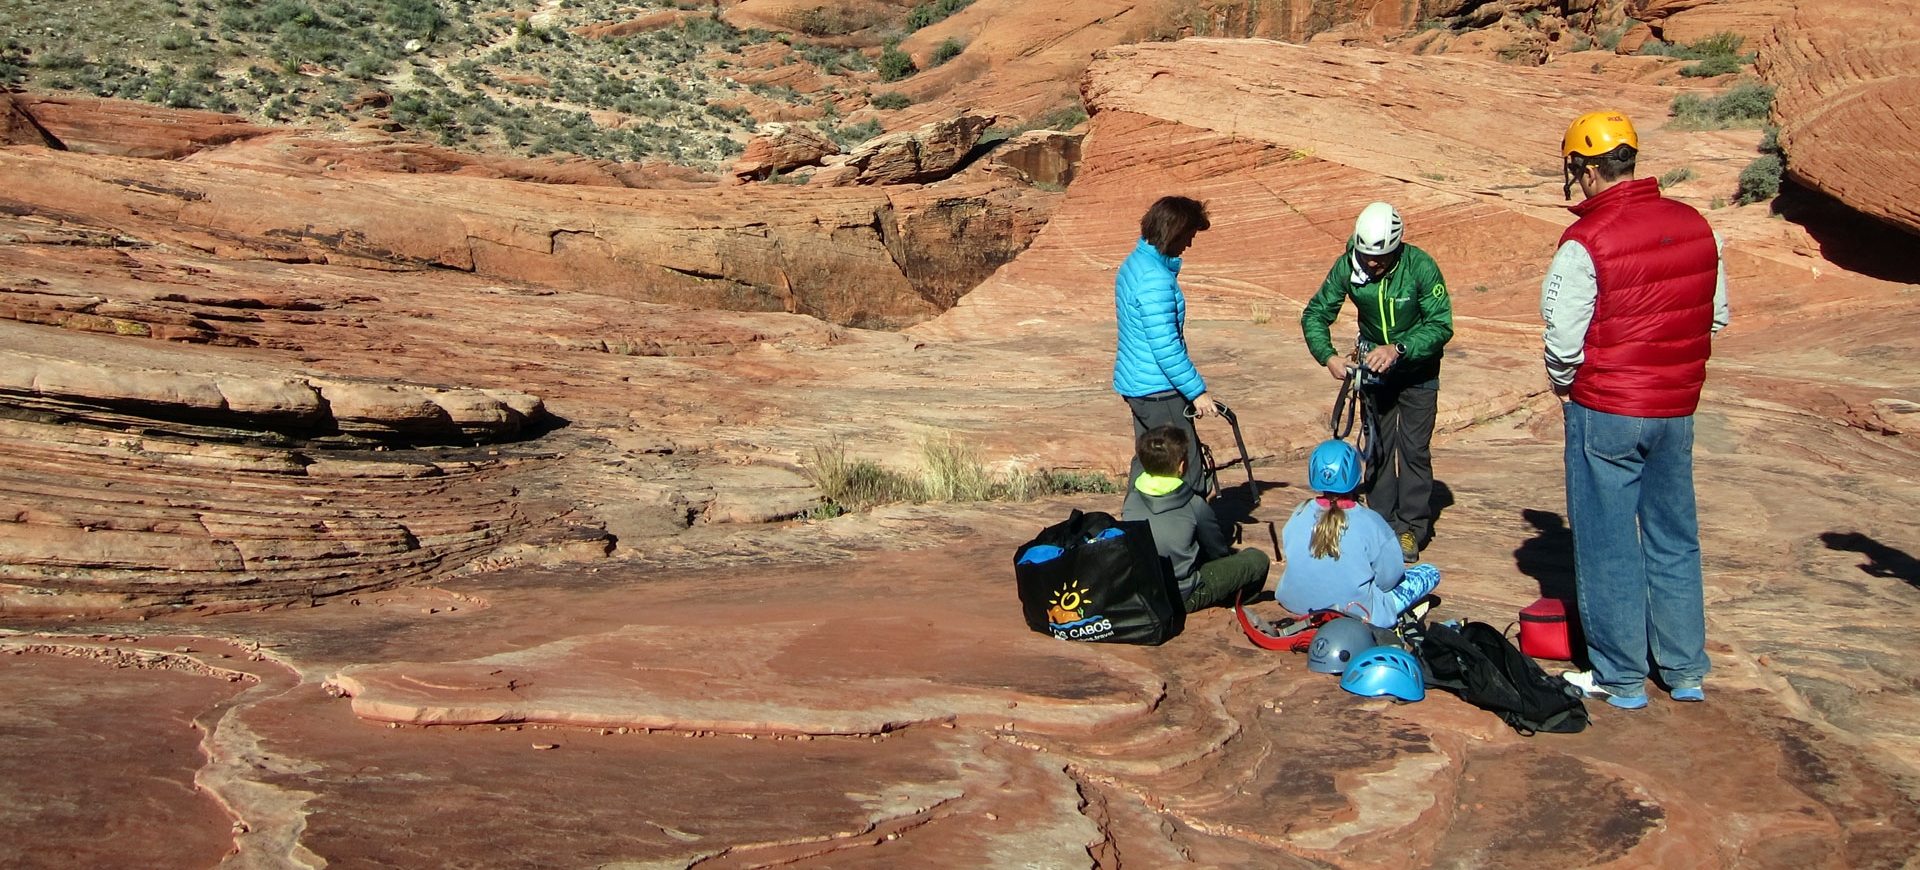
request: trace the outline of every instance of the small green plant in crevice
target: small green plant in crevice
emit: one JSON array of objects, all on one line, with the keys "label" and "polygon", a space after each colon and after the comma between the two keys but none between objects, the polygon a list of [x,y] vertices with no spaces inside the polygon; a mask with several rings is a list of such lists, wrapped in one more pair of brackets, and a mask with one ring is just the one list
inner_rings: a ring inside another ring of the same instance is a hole
[{"label": "small green plant in crevice", "polygon": [[1690,166],[1680,166],[1658,176],[1658,185],[1663,189],[1694,179],[1698,176]]},{"label": "small green plant in crevice", "polygon": [[905,94],[898,92],[886,92],[873,96],[870,100],[870,104],[873,108],[881,110],[895,110],[905,108],[913,104],[913,100]]}]

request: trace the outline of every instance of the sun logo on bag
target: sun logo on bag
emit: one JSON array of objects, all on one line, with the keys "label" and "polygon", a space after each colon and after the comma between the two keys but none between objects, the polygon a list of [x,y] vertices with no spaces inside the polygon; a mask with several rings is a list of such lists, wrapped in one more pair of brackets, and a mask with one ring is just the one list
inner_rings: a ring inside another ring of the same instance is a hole
[{"label": "sun logo on bag", "polygon": [[1085,588],[1069,583],[1053,595],[1048,615],[1049,621],[1055,624],[1062,625],[1077,621],[1084,615],[1083,611],[1090,593]]}]

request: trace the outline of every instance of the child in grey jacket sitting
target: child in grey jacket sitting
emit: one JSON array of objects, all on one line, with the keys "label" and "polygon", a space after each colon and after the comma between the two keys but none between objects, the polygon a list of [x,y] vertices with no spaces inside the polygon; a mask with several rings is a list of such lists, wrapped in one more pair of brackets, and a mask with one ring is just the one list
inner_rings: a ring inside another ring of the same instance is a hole
[{"label": "child in grey jacket sitting", "polygon": [[1169,561],[1187,613],[1218,604],[1231,604],[1242,590],[1249,598],[1263,589],[1271,558],[1253,547],[1234,552],[1209,503],[1184,480],[1190,446],[1188,433],[1175,426],[1156,426],[1145,431],[1136,441],[1136,452],[1142,471],[1131,483],[1123,506],[1123,520],[1148,520],[1160,556]]}]

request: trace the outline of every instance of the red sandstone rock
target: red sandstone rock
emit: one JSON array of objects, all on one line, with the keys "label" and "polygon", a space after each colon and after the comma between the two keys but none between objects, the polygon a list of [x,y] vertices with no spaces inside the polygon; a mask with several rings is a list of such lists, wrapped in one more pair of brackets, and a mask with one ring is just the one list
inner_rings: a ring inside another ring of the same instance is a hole
[{"label": "red sandstone rock", "polygon": [[[387,177],[377,184],[352,184],[339,177],[305,178],[196,165],[129,163],[109,167],[51,152],[16,151],[0,156],[0,173],[21,173],[8,197],[29,212],[118,211],[127,223],[204,249],[289,261],[380,264],[405,268],[444,267],[622,297],[730,308],[805,312],[843,323],[895,325],[922,319],[936,311],[926,300],[948,294],[902,272],[889,245],[919,245],[914,226],[897,242],[882,237],[879,225],[889,205],[885,195],[862,188],[830,192],[763,190],[661,191],[641,196],[604,188],[567,188],[424,175]],[[929,226],[928,245],[958,243],[946,228]],[[967,256],[989,270],[998,263],[979,259],[976,246],[965,242]],[[929,162],[957,159],[954,151],[933,151]],[[979,190],[977,203],[1005,202]],[[125,187],[128,178],[145,178],[137,189]],[[891,164],[905,171],[906,158]]]},{"label": "red sandstone rock", "polygon": [[991,157],[993,163],[1011,168],[1031,183],[1063,186],[1070,184],[1081,160],[1083,135],[1045,130],[1024,132],[995,147]]},{"label": "red sandstone rock", "polygon": [[619,21],[611,21],[574,28],[572,33],[589,38],[614,38],[662,29],[676,25],[684,18],[701,13],[670,10],[660,10]]},{"label": "red sandstone rock", "polygon": [[1732,33],[1745,38],[1741,53],[1750,53],[1756,49],[1793,15],[1797,4],[1789,0],[1741,0],[1734,2],[1717,2],[1674,11],[1658,21],[1661,38],[1667,42],[1677,44],[1693,44],[1719,33]]},{"label": "red sandstone rock", "polygon": [[135,157],[172,159],[226,143],[266,135],[273,129],[250,124],[236,116],[204,111],[166,109],[143,103],[65,96],[17,94],[11,98],[17,107],[29,113],[41,127],[70,151]]},{"label": "red sandstone rock", "polygon": [[825,157],[841,153],[838,145],[809,128],[786,124],[775,123],[765,125],[749,142],[743,154],[733,165],[730,174],[739,179],[762,179],[772,173],[784,173],[803,166],[819,165]]},{"label": "red sandstone rock", "polygon": [[1763,76],[1778,87],[1773,117],[1781,123],[1779,140],[1792,179],[1833,196],[1850,207],[1912,233],[1920,233],[1920,161],[1914,160],[1913,136],[1888,120],[1908,115],[1920,94],[1920,53],[1914,50],[1920,24],[1902,8],[1877,1],[1803,5],[1762,54],[1759,67]]},{"label": "red sandstone rock", "polygon": [[947,176],[970,154],[980,135],[992,122],[991,118],[973,114],[963,114],[952,118],[923,126],[915,130],[887,134],[868,141],[848,153],[846,163],[857,170],[853,183],[863,185],[903,184],[936,180]]},{"label": "red sandstone rock", "polygon": [[0,90],[0,145],[27,145],[43,147],[59,147],[56,141],[25,111],[14,103],[13,94]]}]

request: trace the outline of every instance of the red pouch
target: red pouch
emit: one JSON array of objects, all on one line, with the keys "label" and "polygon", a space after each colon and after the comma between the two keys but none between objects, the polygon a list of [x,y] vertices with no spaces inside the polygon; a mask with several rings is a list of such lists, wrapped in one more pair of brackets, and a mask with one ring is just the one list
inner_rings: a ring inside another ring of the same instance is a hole
[{"label": "red pouch", "polygon": [[1519,612],[1519,648],[1525,655],[1551,660],[1572,661],[1568,619],[1564,602],[1559,599],[1543,597]]}]

